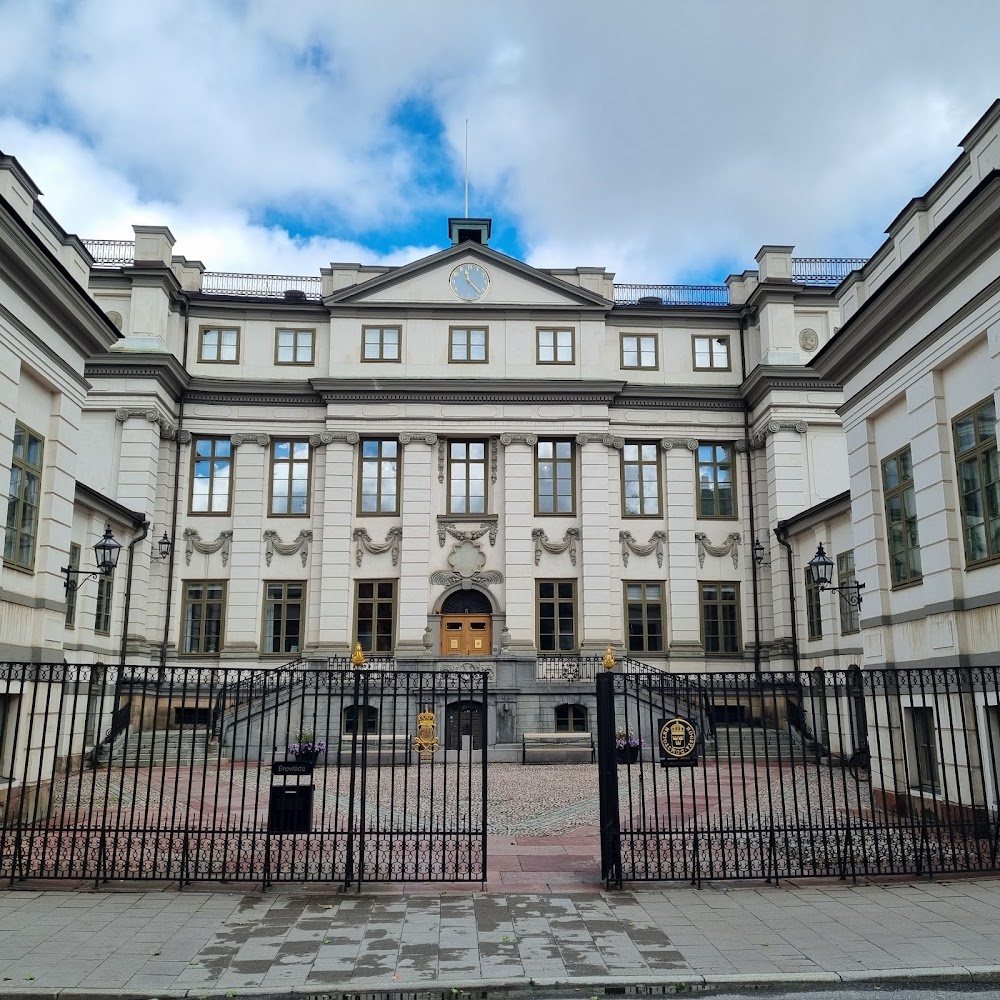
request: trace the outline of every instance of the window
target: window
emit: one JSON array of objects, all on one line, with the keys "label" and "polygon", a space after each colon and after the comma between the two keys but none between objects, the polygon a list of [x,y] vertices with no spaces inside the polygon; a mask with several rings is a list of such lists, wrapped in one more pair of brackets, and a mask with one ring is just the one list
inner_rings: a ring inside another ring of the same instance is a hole
[{"label": "window", "polygon": [[298,654],[302,649],[305,584],[300,582],[269,582],[264,584],[264,626],[262,652],[266,654]]},{"label": "window", "polygon": [[361,465],[359,514],[395,514],[399,513],[398,492],[399,442],[392,439],[362,439],[361,444]]},{"label": "window", "polygon": [[961,503],[962,523],[967,566],[1000,558],[1000,463],[998,459],[996,435],[996,414],[994,401],[991,397],[955,418],[953,426]]},{"label": "window", "polygon": [[39,517],[43,447],[43,439],[21,424],[15,423],[4,548],[4,560],[6,564],[28,570],[33,569]]},{"label": "window", "polygon": [[365,653],[391,653],[394,645],[395,600],[396,581],[356,581],[356,639]]},{"label": "window", "polygon": [[695,370],[731,370],[730,353],[730,336],[707,337],[695,336],[692,340],[693,357]]},{"label": "window", "polygon": [[732,444],[709,443],[700,442],[698,446],[697,455],[698,502],[698,516],[704,518],[714,517],[723,518],[736,518],[734,491],[734,448]]},{"label": "window", "polygon": [[653,334],[642,335],[628,334],[621,334],[621,369],[654,369],[658,368],[657,357],[657,336]]},{"label": "window", "polygon": [[180,653],[185,654],[201,654],[214,655],[219,653],[222,644],[226,583],[215,581],[192,581],[183,583],[183,604],[182,611],[183,633]]},{"label": "window", "polygon": [[232,446],[230,438],[194,437],[192,447],[192,472],[191,513],[227,514],[230,510],[232,475]]},{"label": "window", "polygon": [[659,447],[657,443],[649,442],[626,442],[622,451],[623,505],[623,514],[628,517],[642,517],[657,516],[661,513],[660,506],[660,470]]},{"label": "window", "polygon": [[270,514],[280,516],[294,516],[307,515],[309,511],[310,448],[307,441],[281,439],[271,441],[271,493]]},{"label": "window", "polygon": [[449,332],[449,361],[461,363],[486,363],[488,359],[488,330],[484,328],[464,328],[450,327]]},{"label": "window", "polygon": [[199,349],[198,358],[199,362],[220,363],[237,363],[239,359],[239,346],[240,332],[239,328],[218,328],[202,327],[199,332]]},{"label": "window", "polygon": [[485,514],[485,495],[487,442],[483,441],[451,441],[449,445],[449,512],[455,514]]},{"label": "window", "polygon": [[362,361],[387,361],[396,362],[400,361],[400,350],[401,328],[397,326],[379,327],[364,326],[362,332]]},{"label": "window", "polygon": [[98,576],[94,629],[97,634],[110,634],[111,613],[113,594],[113,576],[109,575]]},{"label": "window", "polygon": [[734,654],[741,651],[739,616],[739,585],[734,583],[701,583],[700,588],[700,603],[703,647],[707,653]]},{"label": "window", "polygon": [[314,353],[315,331],[311,329],[278,329],[275,336],[275,362],[279,365],[312,365],[314,361]]},{"label": "window", "polygon": [[912,707],[907,709],[910,750],[908,757],[910,787],[936,793],[939,783],[937,761],[934,710],[929,707]]},{"label": "window", "polygon": [[577,641],[575,621],[575,581],[569,580],[545,581],[536,581],[538,630],[537,639],[537,648],[540,653],[559,653],[577,649]]},{"label": "window", "polygon": [[660,653],[664,651],[663,614],[663,585],[659,583],[640,583],[625,583],[626,609],[628,634],[627,639],[629,652]]},{"label": "window", "polygon": [[575,477],[573,443],[565,440],[539,440],[536,445],[536,514],[573,514],[575,509],[574,483]]},{"label": "window", "polygon": [[575,361],[574,328],[557,329],[539,328],[536,330],[537,340],[537,363],[542,364],[571,364]]},{"label": "window", "polygon": [[555,732],[588,732],[588,714],[586,706],[579,704],[566,704],[555,707]]},{"label": "window", "polygon": [[922,577],[911,453],[909,446],[882,461],[882,474],[886,514],[891,580],[893,585],[897,585],[920,581]]},{"label": "window", "polygon": [[[368,734],[378,733],[379,721],[379,712],[376,707],[369,705],[360,706],[350,705],[343,710],[342,733],[347,734],[353,734],[356,730]],[[362,722],[362,728],[358,730],[359,718]]]},{"label": "window", "polygon": [[[77,606],[78,589],[67,589],[66,594],[65,626],[69,628],[75,628],[75,621]],[[77,543],[71,543],[69,551],[69,568],[75,570],[80,568],[81,548]],[[72,580],[79,580],[77,576],[72,576]]]},{"label": "window", "polygon": [[821,638],[823,634],[822,625],[822,610],[819,584],[814,581],[812,572],[808,567],[805,571],[805,586],[807,629],[808,639],[813,640]]},{"label": "window", "polygon": [[837,564],[838,586],[843,589],[840,598],[840,612],[841,634],[855,633],[860,631],[860,611],[859,606],[853,605],[845,598],[845,594],[855,595],[857,591],[854,585],[856,581],[854,554],[853,549],[838,555],[836,559]]}]

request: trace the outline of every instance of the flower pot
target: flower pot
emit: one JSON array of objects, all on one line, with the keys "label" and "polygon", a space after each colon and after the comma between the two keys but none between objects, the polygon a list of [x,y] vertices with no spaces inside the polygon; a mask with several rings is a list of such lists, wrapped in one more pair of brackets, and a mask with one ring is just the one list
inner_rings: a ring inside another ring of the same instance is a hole
[{"label": "flower pot", "polygon": [[630,764],[638,761],[640,752],[640,747],[635,747],[628,746],[621,748],[616,748],[616,755],[617,763],[622,764]]},{"label": "flower pot", "polygon": [[319,751],[313,750],[314,751],[301,752],[294,754],[296,762],[315,764],[319,756]]}]

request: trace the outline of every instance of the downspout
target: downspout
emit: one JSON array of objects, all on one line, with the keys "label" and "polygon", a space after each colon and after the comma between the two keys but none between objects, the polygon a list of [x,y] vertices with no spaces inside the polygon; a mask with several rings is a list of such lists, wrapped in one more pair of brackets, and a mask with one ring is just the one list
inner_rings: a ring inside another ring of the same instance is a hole
[{"label": "downspout", "polygon": [[134,557],[134,551],[139,542],[147,538],[151,522],[144,518],[141,525],[142,532],[129,543],[123,618],[122,633],[119,661],[119,676],[126,664],[128,630],[130,618],[131,592],[133,579]]},{"label": "downspout", "polygon": [[[752,589],[754,620],[754,672],[758,678],[761,673],[761,643],[758,566],[753,549],[753,544],[758,538],[756,530],[754,500],[752,460],[750,433],[749,404],[744,394],[742,402],[743,406],[744,437],[746,461],[749,521],[753,537],[750,548],[750,557],[752,577]],[[745,335],[747,315],[745,311],[741,311],[739,325],[741,368],[741,384],[745,384],[747,376],[746,364]]]},{"label": "downspout", "polygon": [[800,673],[799,648],[797,626],[797,612],[795,594],[792,547],[787,539],[787,528],[784,522],[779,522],[774,532],[779,543],[787,549],[787,566],[791,621],[792,652],[793,662],[793,670],[797,679]]}]

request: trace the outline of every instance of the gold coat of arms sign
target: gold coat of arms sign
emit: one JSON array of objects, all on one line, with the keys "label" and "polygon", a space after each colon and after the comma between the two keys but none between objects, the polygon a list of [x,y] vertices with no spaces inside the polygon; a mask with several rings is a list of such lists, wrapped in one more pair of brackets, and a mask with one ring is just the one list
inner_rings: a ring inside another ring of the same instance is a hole
[{"label": "gold coat of arms sign", "polygon": [[674,766],[693,766],[697,764],[698,733],[693,724],[686,719],[678,717],[659,721],[658,739],[661,765],[665,767]]}]

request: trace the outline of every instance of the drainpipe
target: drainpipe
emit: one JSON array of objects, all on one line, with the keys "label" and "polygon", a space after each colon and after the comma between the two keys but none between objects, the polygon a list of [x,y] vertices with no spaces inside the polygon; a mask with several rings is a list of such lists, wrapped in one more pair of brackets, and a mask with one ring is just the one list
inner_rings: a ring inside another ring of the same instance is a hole
[{"label": "drainpipe", "polygon": [[148,536],[150,522],[144,518],[141,524],[141,533],[128,544],[128,557],[121,643],[119,661],[119,677],[125,667],[127,652],[127,640],[130,617],[131,596],[134,562],[134,551],[136,546]]},{"label": "drainpipe", "polygon": [[[754,620],[754,668],[755,676],[759,677],[761,673],[761,644],[758,565],[753,552],[753,543],[757,538],[755,519],[752,458],[751,452],[749,403],[744,395],[743,402],[744,441],[745,445],[749,521],[753,538],[751,542],[750,554],[752,577],[752,589]],[[746,312],[742,310],[739,322],[739,329],[742,383],[746,382],[747,375],[746,366],[745,335],[747,316]]]},{"label": "drainpipe", "polygon": [[800,667],[797,625],[797,612],[795,596],[793,561],[793,555],[791,546],[787,539],[787,529],[785,522],[781,521],[774,530],[777,540],[787,551],[787,565],[791,620],[792,653],[793,661],[793,671],[797,679],[800,673]]}]

